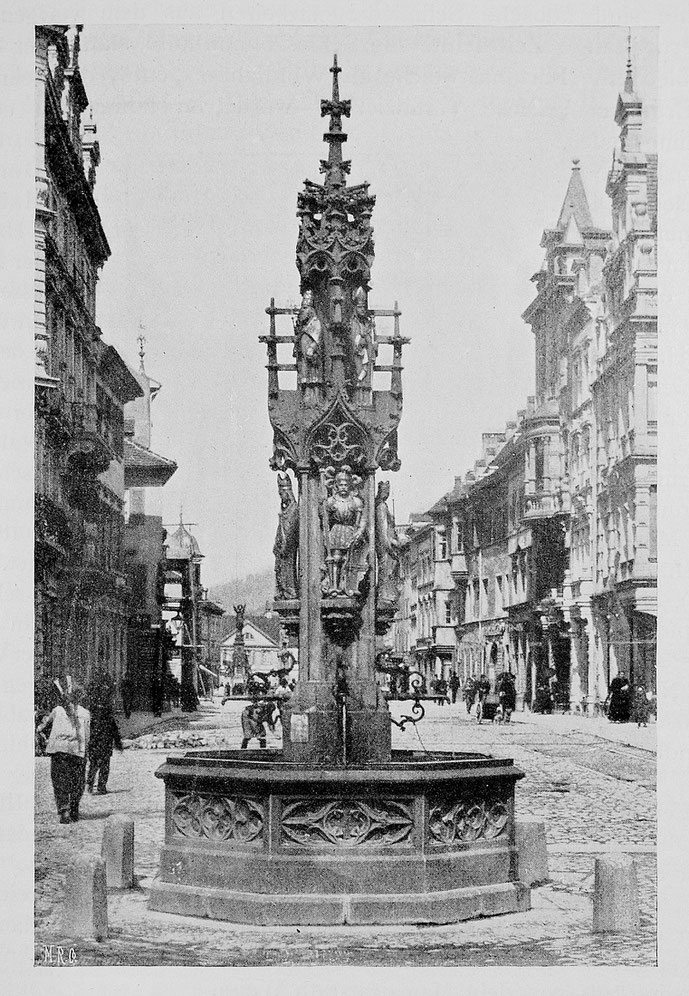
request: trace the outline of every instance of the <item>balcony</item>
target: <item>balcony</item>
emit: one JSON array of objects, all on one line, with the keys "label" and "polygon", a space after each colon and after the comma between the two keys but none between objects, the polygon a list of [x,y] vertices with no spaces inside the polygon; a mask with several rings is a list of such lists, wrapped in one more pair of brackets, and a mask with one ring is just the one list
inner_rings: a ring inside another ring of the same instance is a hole
[{"label": "balcony", "polygon": [[450,572],[453,580],[456,584],[467,581],[469,575],[466,557],[464,553],[454,553],[451,558],[450,565]]},{"label": "balcony", "polygon": [[524,521],[530,521],[549,518],[559,515],[570,513],[570,497],[567,491],[558,490],[554,492],[542,492],[537,494],[525,495],[524,503],[524,511],[522,517]]},{"label": "balcony", "polygon": [[96,405],[75,402],[72,406],[73,436],[67,451],[67,458],[74,466],[97,475],[105,472],[108,468],[113,457],[113,453],[104,436],[104,432],[99,412]]},{"label": "balcony", "polygon": [[454,625],[448,624],[446,625],[438,625],[433,627],[433,645],[437,648],[453,648],[456,643],[456,633]]}]

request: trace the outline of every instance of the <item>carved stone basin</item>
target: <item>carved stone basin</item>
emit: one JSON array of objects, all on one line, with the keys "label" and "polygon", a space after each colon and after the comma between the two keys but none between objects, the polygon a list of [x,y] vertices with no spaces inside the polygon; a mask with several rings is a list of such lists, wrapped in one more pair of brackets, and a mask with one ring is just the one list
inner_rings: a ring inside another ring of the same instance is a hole
[{"label": "carved stone basin", "polygon": [[159,875],[151,889],[151,907],[156,910],[264,925],[444,923],[530,909],[530,890],[518,881],[514,839],[514,785],[524,775],[510,761],[477,754],[393,752],[391,763],[351,767],[306,766],[282,761],[281,750],[189,752],[168,758],[155,774],[165,781],[166,807],[165,837]]}]

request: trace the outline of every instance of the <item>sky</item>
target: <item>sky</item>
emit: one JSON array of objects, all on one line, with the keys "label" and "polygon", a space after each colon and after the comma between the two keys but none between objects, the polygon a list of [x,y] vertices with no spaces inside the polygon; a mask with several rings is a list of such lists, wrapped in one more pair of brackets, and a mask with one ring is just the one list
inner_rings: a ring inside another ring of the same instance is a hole
[{"label": "sky", "polygon": [[[575,158],[579,159],[595,225],[609,227],[610,211],[604,185],[619,132],[613,117],[627,62],[626,27],[301,27],[208,25],[99,25],[85,22],[79,63],[102,148],[95,195],[112,253],[98,282],[97,323],[127,361],[136,366],[140,324],[146,331],[146,372],[164,385],[153,405],[152,450],[177,461],[178,470],[161,492],[163,520],[175,523],[182,508],[205,556],[202,579],[207,586],[270,568],[278,511],[277,481],[268,466],[272,436],[267,413],[266,355],[258,336],[267,332],[266,305],[298,303],[296,196],[306,177],[320,183],[319,160],[327,157],[319,100],[330,95],[332,54],[339,55],[341,96],[353,102],[344,157],[352,160],[351,184],[367,181],[377,200],[373,216],[376,253],[369,306],[381,309],[399,301],[402,333],[413,341],[405,348],[404,409],[399,435],[402,469],[389,476],[398,523],[429,507],[481,456],[481,432],[502,431],[534,391],[533,335],[520,316],[533,297],[532,275],[541,267],[543,228],[555,226]],[[644,100],[645,148],[656,150],[657,32],[653,27],[631,29],[635,88]]]}]

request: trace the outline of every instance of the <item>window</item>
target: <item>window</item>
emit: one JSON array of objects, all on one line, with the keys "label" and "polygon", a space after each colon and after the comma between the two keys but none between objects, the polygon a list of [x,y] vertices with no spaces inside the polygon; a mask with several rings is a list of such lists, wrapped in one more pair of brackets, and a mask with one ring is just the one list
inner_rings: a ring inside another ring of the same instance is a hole
[{"label": "window", "polygon": [[647,419],[649,424],[657,424],[657,368],[648,367],[647,394]]},{"label": "window", "polygon": [[495,579],[496,590],[495,591],[495,607],[497,613],[503,610],[503,577],[499,574]]},{"label": "window", "polygon": [[445,624],[450,625],[452,621],[452,606],[449,598],[445,603]]},{"label": "window", "polygon": [[652,485],[649,490],[649,560],[657,560],[657,485]]},{"label": "window", "polygon": [[544,449],[544,440],[540,438],[535,441],[535,479],[537,490],[543,490],[543,485],[545,456]]}]

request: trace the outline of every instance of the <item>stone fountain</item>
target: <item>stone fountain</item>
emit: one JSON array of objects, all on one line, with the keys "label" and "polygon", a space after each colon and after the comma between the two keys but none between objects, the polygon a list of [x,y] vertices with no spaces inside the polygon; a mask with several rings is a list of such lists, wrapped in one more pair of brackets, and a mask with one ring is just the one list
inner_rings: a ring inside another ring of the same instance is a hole
[{"label": "stone fountain", "polygon": [[350,115],[350,101],[340,99],[335,57],[331,99],[321,101],[321,116],[329,116],[328,158],[320,163],[324,184],[307,181],[298,198],[299,233],[296,251],[302,299],[299,309],[269,306],[269,334],[261,337],[268,352],[268,408],[275,439],[271,466],[277,473],[280,506],[275,548],[276,608],[286,628],[299,637],[299,681],[283,711],[283,749],[190,752],[167,760],[155,774],[166,782],[165,837],[159,875],[151,889],[152,909],[254,924],[342,924],[439,923],[529,909],[531,892],[518,879],[514,832],[514,783],[524,775],[508,760],[477,754],[391,750],[391,715],[376,678],[376,637],[392,624],[399,590],[397,540],[387,501],[389,482],[376,483],[376,473],[398,471],[398,427],[402,411],[402,348],[398,309],[372,310],[368,302],[374,250],[371,217],[375,201],[366,184],[347,186],[350,163],[342,159],[342,119]]}]

